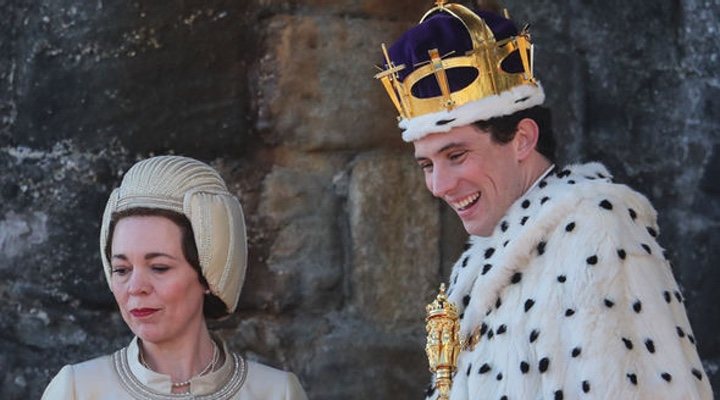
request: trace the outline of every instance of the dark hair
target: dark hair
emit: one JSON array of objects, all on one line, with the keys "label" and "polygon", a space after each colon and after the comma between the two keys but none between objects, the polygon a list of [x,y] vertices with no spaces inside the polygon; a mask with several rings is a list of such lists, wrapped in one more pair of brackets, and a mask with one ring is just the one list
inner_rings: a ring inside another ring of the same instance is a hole
[{"label": "dark hair", "polygon": [[[198,252],[191,224],[185,215],[173,211],[161,209],[139,207],[117,212],[112,214],[109,225],[107,242],[104,251],[106,259],[111,260],[111,245],[115,226],[119,220],[127,217],[138,216],[157,216],[167,218],[178,226],[181,232],[181,246],[184,257],[197,273],[199,281],[207,289],[208,284],[202,273],[200,265]],[[229,315],[228,309],[222,300],[211,293],[204,295],[203,310],[203,315],[209,319],[218,319]]]},{"label": "dark hair", "polygon": [[536,150],[550,161],[554,163],[555,157],[555,143],[553,135],[551,113],[549,109],[541,106],[537,106],[527,109],[518,111],[513,114],[506,116],[492,118],[487,120],[473,122],[474,126],[484,131],[489,132],[496,143],[508,143],[513,139],[517,130],[517,125],[522,119],[527,118],[534,120],[537,124],[539,128],[539,135]]}]

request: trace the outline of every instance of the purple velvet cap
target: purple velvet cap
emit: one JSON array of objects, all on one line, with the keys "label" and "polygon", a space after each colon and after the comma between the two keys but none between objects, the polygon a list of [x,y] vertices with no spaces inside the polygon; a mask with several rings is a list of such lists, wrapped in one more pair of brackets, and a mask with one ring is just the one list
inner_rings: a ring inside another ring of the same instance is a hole
[{"label": "purple velvet cap", "polygon": [[[452,52],[448,57],[463,56],[473,48],[471,37],[461,20],[445,12],[437,11],[428,17],[421,23],[404,33],[388,50],[390,58],[395,65],[405,64],[405,68],[398,73],[401,82],[419,66],[425,65],[430,59],[428,51],[432,49],[438,49],[440,55],[444,56]],[[512,21],[496,14],[484,11],[476,11],[477,15],[484,20],[493,33],[497,41],[517,35],[519,31]],[[478,71],[472,68],[453,68],[446,71],[451,92],[460,90],[467,86],[476,79]],[[441,92],[436,80],[426,78],[418,82],[412,89],[413,95],[420,98],[427,98],[439,96]],[[514,57],[509,57],[507,62],[503,62],[502,68],[509,72],[519,72],[524,71],[518,55],[514,53]]]}]

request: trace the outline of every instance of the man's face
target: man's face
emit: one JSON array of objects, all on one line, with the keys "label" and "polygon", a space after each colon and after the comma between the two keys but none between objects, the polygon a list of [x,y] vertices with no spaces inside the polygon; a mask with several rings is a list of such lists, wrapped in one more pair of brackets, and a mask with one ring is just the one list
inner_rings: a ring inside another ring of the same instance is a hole
[{"label": "man's face", "polygon": [[489,236],[513,202],[523,194],[523,175],[515,148],[514,140],[506,144],[498,144],[493,141],[490,134],[470,125],[454,128],[446,133],[431,134],[414,142],[416,160],[423,171],[426,185],[433,195],[442,199],[450,205],[461,219],[468,233],[480,236]]}]

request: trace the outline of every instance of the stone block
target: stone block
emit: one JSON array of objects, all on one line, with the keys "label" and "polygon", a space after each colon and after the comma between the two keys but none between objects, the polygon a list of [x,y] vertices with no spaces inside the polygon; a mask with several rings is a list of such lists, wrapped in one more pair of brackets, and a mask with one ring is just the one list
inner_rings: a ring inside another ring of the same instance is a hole
[{"label": "stone block", "polygon": [[352,247],[352,302],[366,318],[383,323],[395,323],[403,321],[421,322],[425,315],[424,307],[430,300],[440,281],[440,211],[438,202],[432,198],[422,182],[422,175],[409,153],[385,152],[370,152],[362,155],[355,160],[351,175],[348,198]]},{"label": "stone block", "polygon": [[[371,330],[363,321],[341,320],[336,322],[339,326],[329,334],[317,340],[312,357],[305,365],[306,373],[305,383],[308,389],[310,398],[318,400],[329,400],[340,399],[349,400],[380,399],[406,400],[422,398],[430,377],[427,367],[427,361],[424,351],[424,338],[405,330],[398,330],[392,333]],[[332,377],[332,384],[328,384],[328,377]]]},{"label": "stone block", "polygon": [[419,20],[423,13],[432,6],[432,2],[428,1],[424,3],[413,0],[388,1],[382,0],[342,0],[338,1],[328,0],[258,0],[258,6],[262,13],[286,13],[291,12],[296,13],[300,11],[317,15],[345,15],[350,14],[370,18],[415,21]]},{"label": "stone block", "polygon": [[396,113],[382,86],[373,77],[377,71],[374,66],[382,61],[381,42],[392,42],[408,25],[403,23],[325,16],[277,16],[267,25],[266,53],[259,63],[259,75],[256,82],[258,125],[268,143],[279,143],[308,151],[347,149],[359,149],[377,146],[398,146],[401,142],[400,133],[396,126]]},{"label": "stone block", "polygon": [[274,228],[267,263],[268,269],[282,287],[276,287],[274,295],[282,305],[280,309],[296,307],[302,304],[305,308],[324,309],[333,307],[341,301],[340,283],[342,274],[342,246],[336,222],[336,214],[339,210],[336,199],[331,189],[332,183],[332,175],[308,172],[304,170],[285,167],[276,167],[264,180],[260,212]]}]

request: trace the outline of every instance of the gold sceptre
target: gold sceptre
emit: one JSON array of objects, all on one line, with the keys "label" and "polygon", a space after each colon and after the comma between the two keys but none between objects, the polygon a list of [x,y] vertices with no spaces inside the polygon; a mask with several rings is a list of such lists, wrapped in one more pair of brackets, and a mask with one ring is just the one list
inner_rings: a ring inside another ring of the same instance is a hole
[{"label": "gold sceptre", "polygon": [[435,374],[435,381],[436,387],[439,392],[438,400],[448,400],[452,382],[453,374],[457,367],[457,360],[461,346],[459,338],[459,322],[457,309],[455,305],[447,299],[445,292],[445,284],[442,282],[438,295],[434,301],[426,306],[427,315],[426,320],[427,342],[425,349],[428,358],[430,371]]}]

